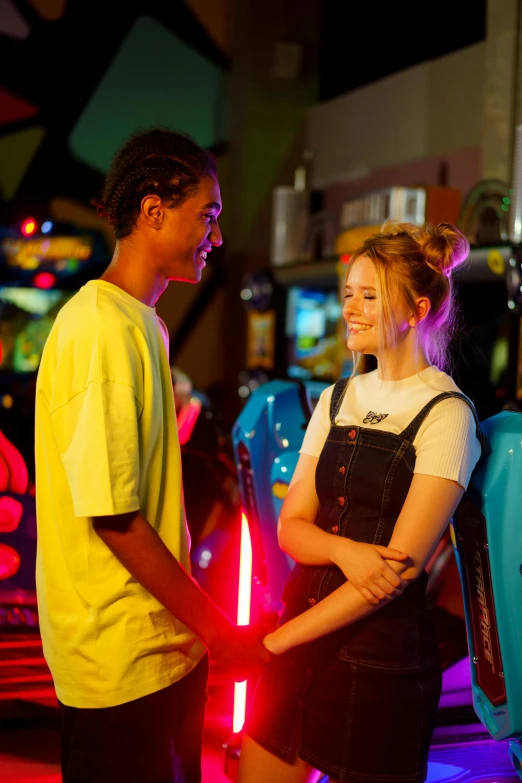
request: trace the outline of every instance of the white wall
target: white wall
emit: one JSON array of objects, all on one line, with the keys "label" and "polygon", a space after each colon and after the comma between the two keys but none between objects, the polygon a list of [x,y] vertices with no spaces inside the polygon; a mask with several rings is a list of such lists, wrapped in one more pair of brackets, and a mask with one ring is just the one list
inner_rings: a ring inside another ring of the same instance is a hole
[{"label": "white wall", "polygon": [[328,183],[361,178],[380,168],[482,145],[486,43],[479,43],[450,55],[411,68],[327,102],[311,107],[308,116],[308,143],[316,152],[313,176],[315,186],[322,187]]}]

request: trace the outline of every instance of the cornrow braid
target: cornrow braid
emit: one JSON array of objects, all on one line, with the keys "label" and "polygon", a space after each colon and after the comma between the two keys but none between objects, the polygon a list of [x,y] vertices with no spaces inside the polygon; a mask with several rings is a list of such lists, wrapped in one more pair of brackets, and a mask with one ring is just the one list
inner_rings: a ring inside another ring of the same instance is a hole
[{"label": "cornrow braid", "polygon": [[98,214],[104,216],[114,228],[117,239],[122,239],[131,234],[135,226],[144,196],[152,194],[158,195],[170,208],[179,206],[188,198],[195,194],[202,177],[217,174],[216,162],[212,155],[198,146],[190,136],[168,129],[158,128],[133,134],[115,156],[106,178],[101,196],[92,200],[97,209]]}]

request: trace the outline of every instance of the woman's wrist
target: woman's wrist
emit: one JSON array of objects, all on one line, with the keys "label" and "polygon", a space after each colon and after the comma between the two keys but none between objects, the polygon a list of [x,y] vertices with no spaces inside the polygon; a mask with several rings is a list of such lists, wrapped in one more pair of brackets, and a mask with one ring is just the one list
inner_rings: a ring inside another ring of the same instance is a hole
[{"label": "woman's wrist", "polygon": [[263,644],[268,651],[275,655],[279,655],[285,652],[288,648],[284,642],[284,626],[283,626],[266,635],[263,639]]},{"label": "woman's wrist", "polygon": [[332,540],[330,546],[330,554],[329,552],[330,559],[333,565],[340,567],[340,562],[346,563],[346,558],[347,554],[353,547],[354,542],[350,539],[345,537],[341,537],[337,535],[330,534]]}]

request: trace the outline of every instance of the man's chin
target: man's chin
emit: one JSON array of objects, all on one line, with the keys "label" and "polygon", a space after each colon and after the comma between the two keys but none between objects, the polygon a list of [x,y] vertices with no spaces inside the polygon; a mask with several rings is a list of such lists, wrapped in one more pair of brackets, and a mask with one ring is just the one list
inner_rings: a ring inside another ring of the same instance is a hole
[{"label": "man's chin", "polygon": [[203,270],[195,267],[191,271],[189,274],[177,275],[169,276],[169,281],[182,282],[195,284],[201,281],[202,273]]}]

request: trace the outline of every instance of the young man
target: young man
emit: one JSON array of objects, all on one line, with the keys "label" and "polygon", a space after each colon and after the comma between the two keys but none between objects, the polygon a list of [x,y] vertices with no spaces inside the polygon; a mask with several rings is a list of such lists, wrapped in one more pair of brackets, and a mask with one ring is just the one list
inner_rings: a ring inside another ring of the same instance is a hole
[{"label": "young man", "polygon": [[38,376],[36,406],[36,447],[38,538],[37,581],[40,623],[44,649],[62,708],[62,770],[64,783],[168,783],[199,783],[201,775],[201,745],[208,664],[206,650],[238,680],[266,662],[268,655],[254,630],[233,626],[189,575],[189,544],[184,510],[180,456],[168,353],[168,332],[153,308],[171,279],[198,283],[209,252],[223,243],[218,223],[221,200],[214,159],[186,136],[165,130],[153,130],[132,136],[116,156],[97,207],[114,226],[117,242],[113,259],[102,277],[86,284],[60,312],[47,341]]}]

